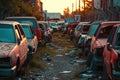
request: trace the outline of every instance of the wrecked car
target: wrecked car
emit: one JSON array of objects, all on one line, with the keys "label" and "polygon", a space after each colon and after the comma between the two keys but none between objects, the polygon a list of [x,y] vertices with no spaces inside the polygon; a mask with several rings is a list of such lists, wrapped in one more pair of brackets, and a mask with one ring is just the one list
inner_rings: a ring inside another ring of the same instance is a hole
[{"label": "wrecked car", "polygon": [[30,24],[21,24],[26,37],[28,41],[28,47],[29,51],[28,52],[28,56],[35,53],[37,51],[38,43],[37,37],[34,32]]},{"label": "wrecked car", "polygon": [[[111,30],[113,26],[114,25],[118,23],[120,23],[120,21],[103,21],[101,22],[96,22],[92,24],[95,24],[97,27],[98,25],[98,27],[95,32],[95,33],[91,38],[90,47],[89,45],[89,50],[90,50],[87,57],[88,57],[87,60],[87,64],[90,68],[91,65],[92,67],[98,64],[95,64],[99,62],[101,63],[102,59],[102,55],[104,47],[104,45],[105,45],[107,41],[107,37],[108,37]],[[92,63],[94,64],[91,64]]]},{"label": "wrecked car", "polygon": [[21,69],[27,58],[28,48],[28,42],[26,38],[23,30],[20,24],[21,23],[10,21],[0,21],[0,34],[3,34],[1,35],[0,36],[0,76],[8,77],[12,77],[10,76],[14,77]]},{"label": "wrecked car", "polygon": [[119,80],[120,78],[120,24],[117,24],[116,26],[115,24],[108,38],[108,40],[104,48],[103,56],[104,62],[104,68],[105,74],[104,75],[106,79],[107,80],[108,79],[115,80]]}]

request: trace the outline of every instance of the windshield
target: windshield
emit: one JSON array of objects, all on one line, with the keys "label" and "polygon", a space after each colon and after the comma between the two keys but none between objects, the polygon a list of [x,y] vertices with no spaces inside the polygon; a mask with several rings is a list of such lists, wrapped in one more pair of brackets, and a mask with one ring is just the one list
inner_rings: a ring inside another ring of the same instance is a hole
[{"label": "windshield", "polygon": [[0,42],[6,42],[11,43],[15,43],[16,41],[14,32],[13,27],[12,25],[0,24]]},{"label": "windshield", "polygon": [[114,48],[118,48],[119,47],[120,49],[120,28],[119,26],[116,38],[114,44]]},{"label": "windshield", "polygon": [[93,36],[95,33],[99,26],[99,24],[92,24],[90,27],[89,32],[88,30],[88,35]]},{"label": "windshield", "polygon": [[68,23],[75,22],[75,19],[73,18],[66,18],[65,21],[65,23]]},{"label": "windshield", "polygon": [[56,23],[50,23],[51,26],[56,26]]},{"label": "windshield", "polygon": [[25,35],[27,38],[28,39],[32,39],[33,37],[33,35],[30,29],[27,25],[22,25]]}]

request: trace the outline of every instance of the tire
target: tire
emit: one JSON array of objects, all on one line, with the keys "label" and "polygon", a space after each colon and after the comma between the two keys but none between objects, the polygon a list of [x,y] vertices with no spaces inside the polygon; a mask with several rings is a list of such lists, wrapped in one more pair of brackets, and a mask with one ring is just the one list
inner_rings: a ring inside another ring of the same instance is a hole
[{"label": "tire", "polygon": [[91,64],[93,59],[93,54],[91,53],[89,53],[87,57],[87,62],[86,63],[89,68]]},{"label": "tire", "polygon": [[19,74],[20,68],[20,59],[18,58],[16,65],[16,67],[15,76],[19,76],[20,72]]},{"label": "tire", "polygon": [[91,40],[89,40],[84,44],[83,53],[87,56],[88,56],[90,51],[90,48]]},{"label": "tire", "polygon": [[103,71],[102,80],[110,80],[109,76],[108,76],[105,63],[103,65]]}]

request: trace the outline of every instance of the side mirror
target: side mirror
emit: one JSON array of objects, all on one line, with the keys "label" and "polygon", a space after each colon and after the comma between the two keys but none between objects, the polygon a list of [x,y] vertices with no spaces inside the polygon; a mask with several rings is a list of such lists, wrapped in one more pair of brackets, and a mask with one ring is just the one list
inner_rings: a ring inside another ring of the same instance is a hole
[{"label": "side mirror", "polygon": [[21,40],[19,39],[17,40],[18,46],[20,44]]},{"label": "side mirror", "polygon": [[112,48],[113,48],[111,44],[109,43],[107,44],[107,48],[110,52]]}]

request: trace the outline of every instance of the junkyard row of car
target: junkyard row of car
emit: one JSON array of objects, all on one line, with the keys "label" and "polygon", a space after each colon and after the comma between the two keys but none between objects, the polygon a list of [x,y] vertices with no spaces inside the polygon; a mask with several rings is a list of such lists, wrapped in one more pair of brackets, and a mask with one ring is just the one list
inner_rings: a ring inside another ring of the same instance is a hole
[{"label": "junkyard row of car", "polygon": [[38,47],[39,47],[38,43],[39,45],[44,39],[44,44],[45,44],[52,41],[52,34],[56,31],[60,31],[64,33],[62,34],[68,34],[71,41],[75,40],[77,47],[81,48],[82,52],[83,55],[87,57],[87,60],[86,65],[88,66],[89,70],[91,70],[96,74],[98,74],[101,70],[103,75],[103,80],[113,80],[120,79],[120,31],[120,21],[105,21],[85,22],[74,22],[76,21],[68,22],[64,21],[66,20],[54,21],[39,21],[34,17],[6,17],[5,20],[1,21],[0,22],[0,70],[0,76],[15,76],[19,71],[26,61],[29,56],[30,58],[32,54],[36,53]]},{"label": "junkyard row of car", "polygon": [[74,22],[76,21],[69,22],[63,21],[65,22],[61,22],[61,26],[59,27],[56,25],[60,22],[49,22],[51,21],[47,22],[53,24],[49,26],[53,29],[54,29],[53,33],[55,31],[62,31],[64,35],[65,34],[68,34],[71,41],[75,40],[77,47],[79,47],[82,51],[82,55],[87,57],[87,61],[86,64],[88,67],[86,71],[89,70],[93,71],[95,74],[100,75],[102,74],[102,80],[113,80],[120,79],[120,55],[120,43],[119,45],[120,37],[120,21],[103,21],[85,22]]},{"label": "junkyard row of car", "polygon": [[[6,17],[5,20],[0,21],[0,76],[3,77],[10,77],[14,78],[18,73],[19,75],[19,72],[23,66],[24,64],[28,63],[28,58],[29,60],[31,56],[32,58],[32,55],[36,53],[37,49],[39,46],[39,44],[41,44],[43,39],[42,38],[44,35],[44,39],[47,37],[49,33],[42,33],[41,29],[38,24],[37,21],[38,20],[34,17],[27,17],[23,16],[25,17]],[[46,37],[45,36],[46,34]]]},{"label": "junkyard row of car", "polygon": [[[71,40],[73,40],[75,39],[77,46],[77,47],[81,48],[82,52],[82,55],[86,56],[87,58],[86,66],[87,64],[88,68],[86,70],[86,72],[91,70],[94,73],[98,75],[101,75],[102,73],[102,80],[119,80],[120,78],[120,21],[96,21],[94,22],[78,22],[80,23],[73,22],[68,24],[67,29],[68,27],[67,32],[70,37]],[[77,27],[76,25],[77,23]]]},{"label": "junkyard row of car", "polygon": [[61,28],[57,27],[56,26],[56,25],[59,26],[64,23],[62,22],[64,21],[60,21],[57,25],[55,21],[51,21],[50,23],[46,21],[36,21],[38,20],[34,17],[29,16],[25,16],[21,17],[22,16],[18,16],[16,17],[7,17],[3,20],[0,21],[0,77],[10,77],[15,78],[16,75],[18,75],[24,65],[24,64],[28,64],[28,60],[31,59],[32,55],[36,53],[37,49],[41,44],[44,45],[47,43],[52,41],[52,35],[54,31],[57,31]]}]

